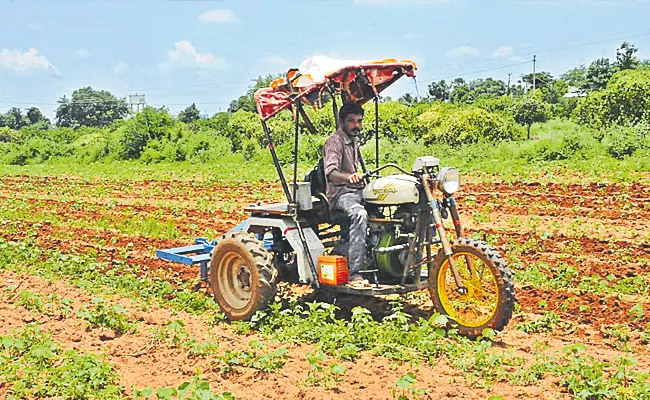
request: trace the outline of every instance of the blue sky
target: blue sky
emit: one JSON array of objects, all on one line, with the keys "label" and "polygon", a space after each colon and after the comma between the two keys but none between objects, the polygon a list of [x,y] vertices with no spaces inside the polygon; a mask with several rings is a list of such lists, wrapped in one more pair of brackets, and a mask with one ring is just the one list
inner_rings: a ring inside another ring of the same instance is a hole
[{"label": "blue sky", "polygon": [[[532,54],[537,55],[537,70],[549,71],[556,76],[573,67],[604,56],[615,59],[615,50],[624,39],[637,44],[641,58],[650,58],[650,1],[602,0],[525,1],[477,0],[263,0],[215,1],[165,0],[154,1],[64,0],[0,0],[0,113],[12,106],[26,107],[37,106],[52,118],[59,98],[83,86],[109,90],[120,98],[135,93],[145,94],[147,103],[154,106],[167,106],[174,114],[194,101],[203,113],[211,114],[227,109],[229,102],[245,92],[251,80],[260,75],[281,72],[315,54],[348,59],[407,58],[418,62],[418,89],[423,95],[430,81],[460,76],[466,79],[491,76],[506,81],[510,72],[515,82],[522,73],[532,72]],[[386,93],[395,98],[406,91],[415,92],[413,81],[403,79]]]}]

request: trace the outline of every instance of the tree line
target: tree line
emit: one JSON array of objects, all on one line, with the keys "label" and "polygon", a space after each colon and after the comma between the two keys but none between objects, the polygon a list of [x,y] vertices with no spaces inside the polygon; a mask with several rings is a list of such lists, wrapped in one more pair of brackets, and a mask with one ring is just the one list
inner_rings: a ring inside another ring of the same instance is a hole
[{"label": "tree line", "polygon": [[[495,142],[531,139],[531,124],[553,118],[572,119],[584,126],[599,129],[612,125],[636,125],[650,122],[650,63],[636,57],[637,47],[624,41],[617,50],[615,62],[604,58],[568,71],[556,78],[546,71],[524,75],[510,86],[501,80],[490,78],[467,81],[459,77],[448,84],[442,80],[429,83],[427,96],[420,98],[408,93],[396,100],[385,97],[380,102],[380,137],[396,143],[403,139],[428,146],[435,143],[457,146],[484,141]],[[265,144],[265,136],[255,111],[253,95],[258,88],[268,86],[275,76],[269,75],[255,79],[246,92],[231,102],[229,109],[208,118],[201,118],[199,109],[193,103],[173,118],[165,107],[156,108],[148,106],[134,114],[125,101],[106,91],[85,87],[59,99],[54,124],[35,107],[22,110],[15,107],[0,115],[0,162],[20,164],[70,157],[89,162],[110,158],[123,160],[138,159],[148,162],[173,161],[205,162],[235,153],[251,159]],[[318,159],[324,138],[336,128],[330,108],[320,110],[307,110],[320,135],[305,135],[302,158],[306,160]],[[269,121],[281,160],[291,160],[292,148],[289,139],[293,130],[290,113],[282,113]],[[571,85],[586,97],[564,97]],[[373,112],[369,112],[366,132],[373,135]]]}]

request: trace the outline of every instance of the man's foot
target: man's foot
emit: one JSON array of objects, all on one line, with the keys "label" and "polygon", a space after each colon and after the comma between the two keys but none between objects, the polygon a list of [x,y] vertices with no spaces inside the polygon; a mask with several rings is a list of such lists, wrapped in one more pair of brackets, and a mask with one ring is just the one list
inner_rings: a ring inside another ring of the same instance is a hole
[{"label": "man's foot", "polygon": [[368,280],[364,278],[359,274],[354,274],[349,277],[349,279],[348,286],[355,287],[365,287],[370,285]]}]

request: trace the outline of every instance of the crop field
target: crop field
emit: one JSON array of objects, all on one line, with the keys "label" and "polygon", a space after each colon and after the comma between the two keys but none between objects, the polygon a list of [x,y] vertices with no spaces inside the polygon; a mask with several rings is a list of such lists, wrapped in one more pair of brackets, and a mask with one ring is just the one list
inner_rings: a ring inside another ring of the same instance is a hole
[{"label": "crop field", "polygon": [[247,218],[242,208],[252,203],[281,201],[282,193],[278,181],[251,179],[246,182],[214,182],[182,178],[148,180],[115,176],[89,177],[78,175],[33,176],[18,173],[0,176],[0,398],[131,398],[318,399],[343,398],[367,399],[650,398],[650,176],[639,175],[633,184],[542,173],[525,181],[474,176],[466,178],[457,197],[466,234],[491,242],[505,257],[515,276],[517,303],[513,319],[502,333],[486,332],[481,340],[471,341],[443,329],[445,317],[435,314],[427,291],[377,299],[340,296],[334,303],[305,287],[281,284],[274,305],[249,323],[228,323],[214,302],[207,284],[199,280],[199,269],[156,259],[155,249],[188,245],[198,236],[213,239]]}]

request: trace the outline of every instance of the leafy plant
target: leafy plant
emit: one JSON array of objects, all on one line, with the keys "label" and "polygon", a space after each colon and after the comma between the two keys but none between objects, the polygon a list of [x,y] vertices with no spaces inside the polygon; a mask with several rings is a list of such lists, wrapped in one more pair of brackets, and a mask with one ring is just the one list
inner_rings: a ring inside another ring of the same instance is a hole
[{"label": "leafy plant", "polygon": [[101,298],[92,298],[93,307],[85,306],[77,312],[77,315],[85,319],[94,325],[105,327],[111,329],[120,334],[129,333],[135,333],[137,330],[137,323],[131,321],[127,315],[128,311],[119,305],[115,305],[111,306],[107,304],[105,300]]},{"label": "leafy plant", "polygon": [[550,311],[549,312],[545,312],[542,316],[534,320],[527,322],[520,323],[516,328],[524,332],[529,333],[534,333],[549,332],[555,329],[558,325],[560,321],[559,317],[554,312]]},{"label": "leafy plant", "polygon": [[104,361],[101,357],[72,350],[64,351],[59,343],[54,341],[48,333],[43,332],[34,324],[29,324],[23,328],[14,331],[13,335],[0,337],[0,381],[7,382],[8,399],[48,397],[78,399],[87,398],[120,399],[124,397],[123,388],[119,386],[119,377],[113,366]]},{"label": "leafy plant", "polygon": [[408,372],[408,373],[398,378],[392,391],[392,395],[394,399],[401,400],[419,399],[421,395],[425,395],[427,391],[416,387],[416,375],[412,372]]},{"label": "leafy plant", "polygon": [[[191,380],[183,383],[177,387],[160,387],[155,389],[156,399],[161,400],[236,400],[231,392],[224,392],[220,394],[216,394],[212,391],[209,382],[199,374],[195,375]],[[150,387],[139,389],[135,389],[132,394],[133,400],[149,399],[154,393],[154,389]]]},{"label": "leafy plant", "polygon": [[270,352],[266,352],[265,346],[260,341],[253,341],[249,343],[251,350],[242,351],[234,350],[236,351],[226,350],[223,355],[216,356],[213,365],[220,370],[221,373],[226,374],[234,371],[239,366],[250,367],[265,372],[273,372],[280,369],[284,366],[285,362],[288,357],[288,351],[286,347],[280,347]]},{"label": "leafy plant", "polygon": [[306,358],[309,364],[309,368],[305,382],[310,386],[318,386],[329,387],[341,381],[340,377],[344,375],[346,371],[345,367],[334,362],[324,365],[327,360],[327,356],[323,353],[319,351],[307,353]]}]

